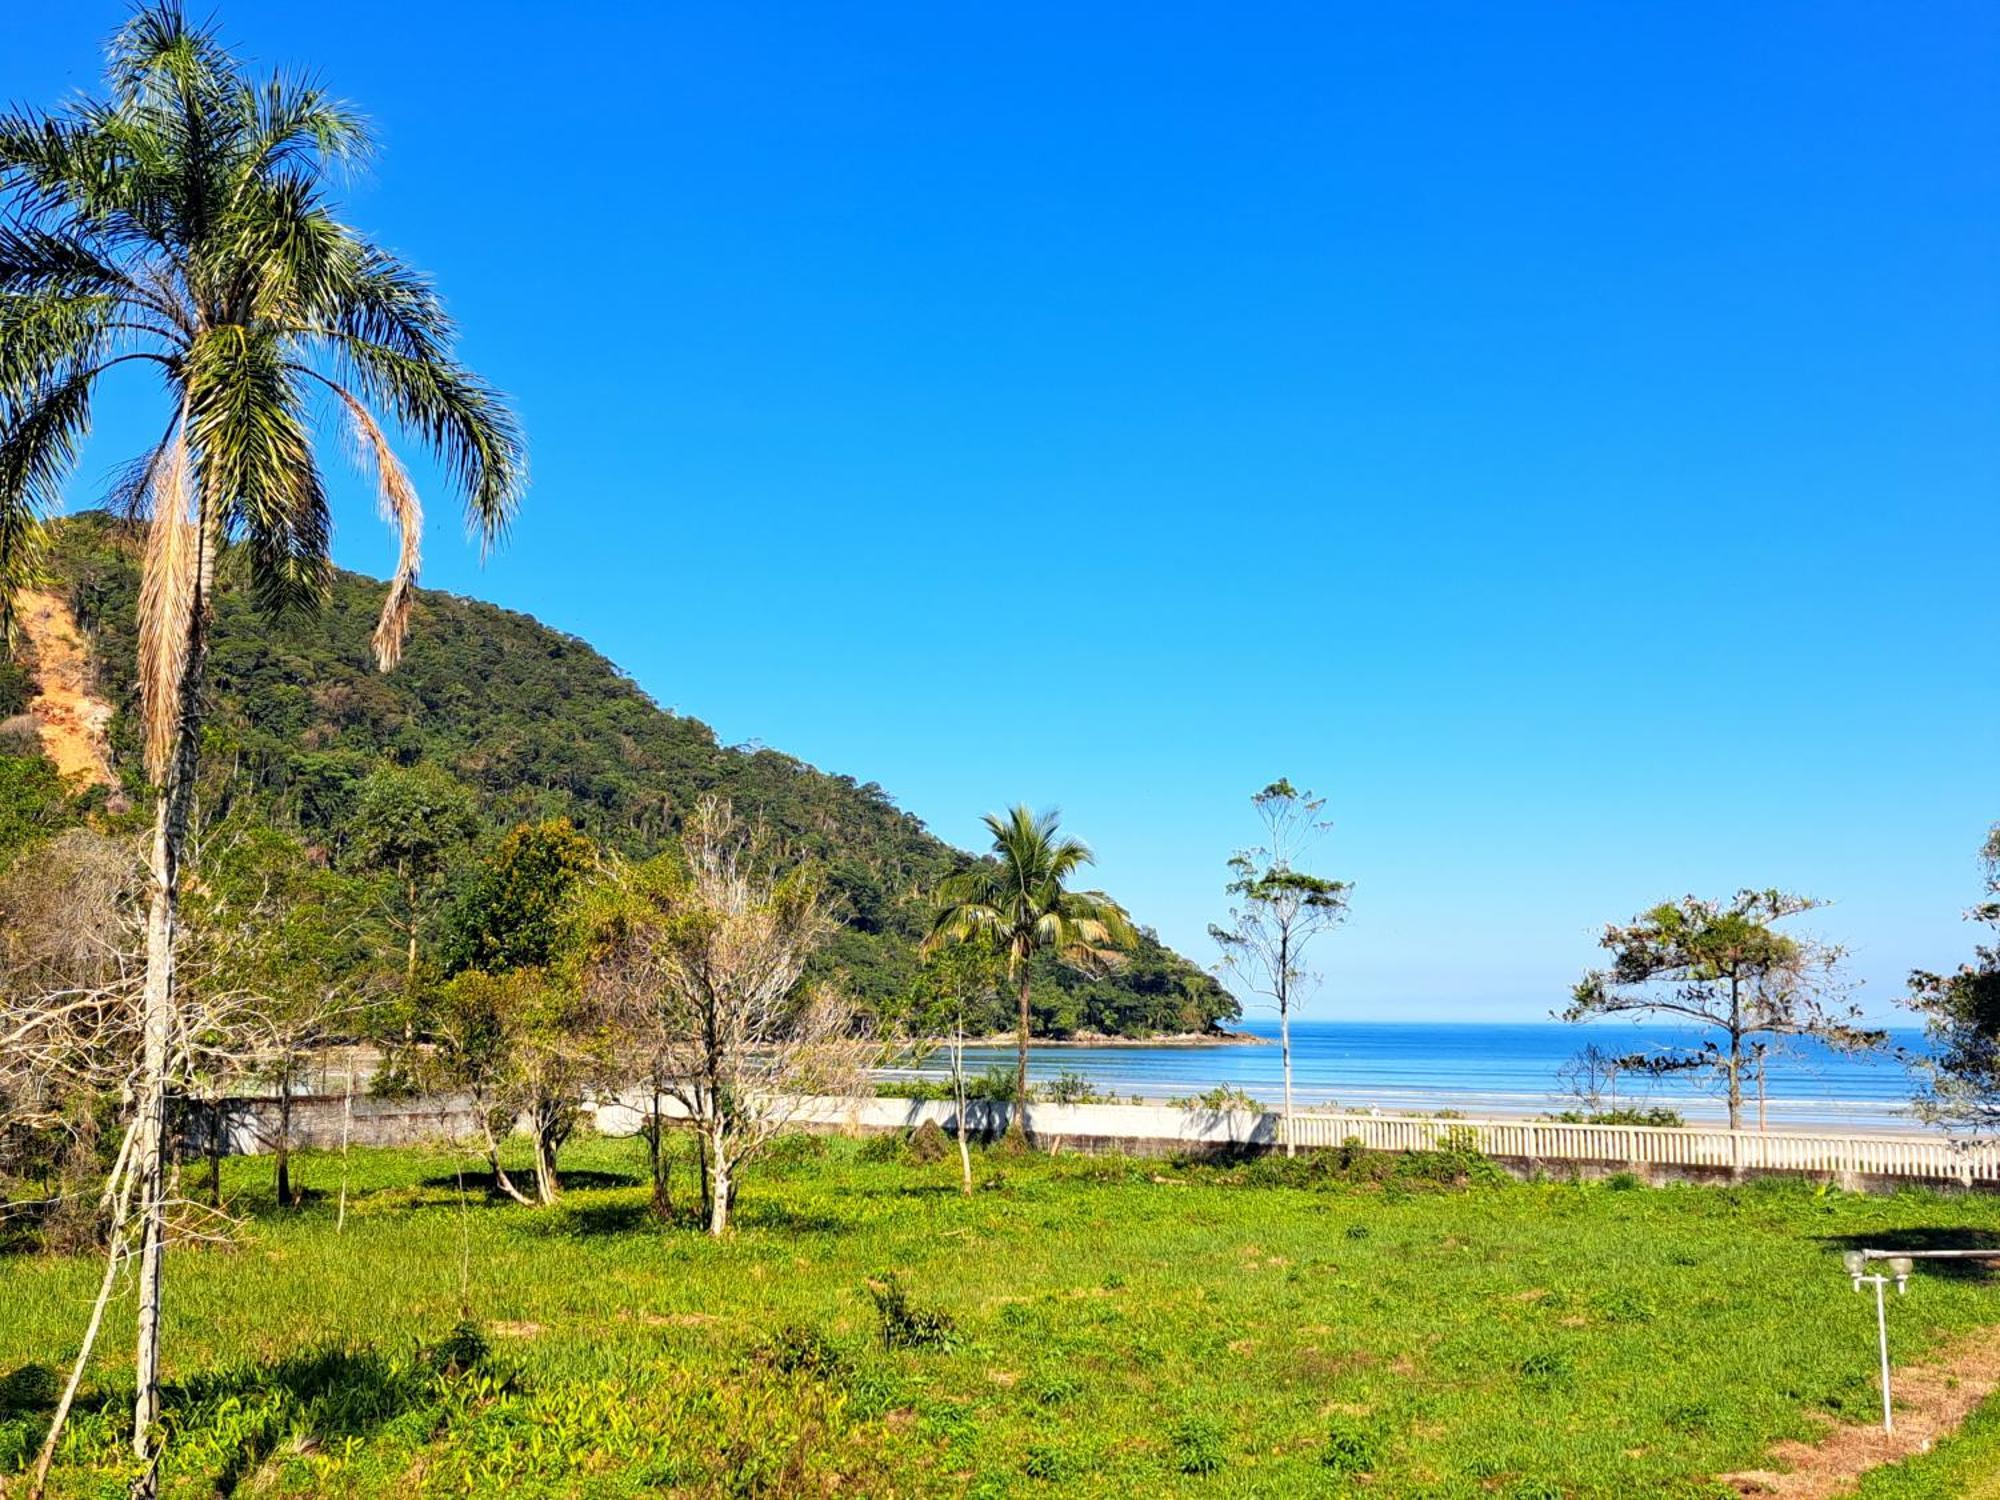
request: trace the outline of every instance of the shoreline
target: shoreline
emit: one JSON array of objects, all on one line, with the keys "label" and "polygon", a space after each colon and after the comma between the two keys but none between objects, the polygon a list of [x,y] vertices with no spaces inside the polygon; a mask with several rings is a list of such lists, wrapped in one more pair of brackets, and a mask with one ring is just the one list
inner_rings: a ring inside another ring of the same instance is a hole
[{"label": "shoreline", "polygon": [[[1233,1046],[1276,1046],[1276,1040],[1240,1030],[1211,1032],[1172,1033],[1142,1037],[1080,1032],[1061,1038],[1029,1037],[1030,1050],[1065,1048],[1078,1049],[1109,1048],[1199,1048]],[[968,1048],[1015,1048],[1019,1038],[1011,1031],[980,1036],[967,1036],[962,1044]],[[933,1047],[950,1046],[951,1038],[926,1038],[925,1045]]]}]

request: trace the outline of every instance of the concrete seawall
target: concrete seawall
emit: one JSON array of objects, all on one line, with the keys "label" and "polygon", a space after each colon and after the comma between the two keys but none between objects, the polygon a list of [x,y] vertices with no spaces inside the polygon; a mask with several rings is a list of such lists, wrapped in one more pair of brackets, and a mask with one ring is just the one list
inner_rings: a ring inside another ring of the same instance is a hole
[{"label": "concrete seawall", "polygon": [[[1841,1137],[1374,1116],[1299,1116],[1300,1150],[1337,1149],[1347,1140],[1370,1152],[1461,1148],[1475,1150],[1514,1176],[1588,1180],[1628,1173],[1648,1183],[1724,1183],[1773,1176],[1828,1182],[1853,1191],[1887,1191],[1916,1185],[1948,1190],[2000,1191],[2000,1163],[1987,1148],[1964,1153],[1935,1137]],[[1042,1150],[1155,1156],[1262,1153],[1282,1148],[1283,1118],[1274,1112],[1208,1110],[1145,1104],[1034,1104],[1028,1109],[1028,1130]],[[478,1129],[466,1096],[403,1101],[315,1094],[292,1100],[291,1141],[295,1148],[332,1149],[345,1138],[357,1146],[389,1146],[472,1138]],[[858,1136],[913,1130],[927,1122],[955,1135],[957,1110],[950,1101],[861,1098],[788,1100],[789,1128],[807,1133]],[[273,1149],[280,1115],[275,1100],[228,1100],[222,1108],[224,1153],[257,1154]],[[635,1135],[644,1115],[631,1100],[608,1099],[586,1105],[585,1116],[606,1136]],[[1008,1101],[972,1101],[967,1107],[967,1131],[981,1141],[1005,1134],[1014,1110]],[[187,1147],[198,1155],[207,1145],[199,1117],[190,1120]]]}]

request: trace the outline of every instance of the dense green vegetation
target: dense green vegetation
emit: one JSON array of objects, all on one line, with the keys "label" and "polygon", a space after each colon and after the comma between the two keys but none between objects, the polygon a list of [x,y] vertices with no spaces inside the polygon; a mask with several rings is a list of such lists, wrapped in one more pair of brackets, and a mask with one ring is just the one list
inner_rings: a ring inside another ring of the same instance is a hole
[{"label": "dense green vegetation", "polygon": [[[467,1158],[423,1150],[353,1153],[346,1228],[334,1232],[337,1156],[303,1158],[306,1209],[276,1214],[261,1163],[224,1163],[232,1205],[251,1220],[235,1244],[183,1255],[169,1306],[168,1493],[628,1495],[1011,1494],[1718,1496],[1717,1474],[1756,1466],[1773,1439],[1811,1434],[1815,1412],[1865,1423],[1874,1409],[1872,1303],[1849,1292],[1837,1256],[1857,1240],[2000,1232],[2000,1201],[1913,1193],[1867,1198],[1789,1184],[1656,1190],[1486,1180],[1476,1159],[1314,1156],[1231,1166],[981,1153],[974,1196],[958,1195],[954,1158],[923,1165],[892,1145],[791,1139],[744,1193],[730,1240],[650,1219],[643,1149],[625,1140],[580,1143],[562,1205],[530,1210],[484,1195]],[[94,1256],[10,1263],[0,1317],[0,1462],[12,1470],[38,1432],[50,1367],[72,1348],[99,1269]],[[96,1495],[127,1471],[121,1440],[129,1367],[116,1352],[93,1372],[54,1493]],[[1894,1358],[1917,1360],[1944,1335],[2000,1317],[2000,1284],[1927,1269],[1892,1313]],[[1868,1492],[1890,1497],[1951,1495],[1992,1448],[1991,1417]]]},{"label": "dense green vegetation", "polygon": [[[400,666],[380,674],[369,655],[383,585],[342,571],[319,612],[268,620],[244,589],[224,589],[209,667],[213,710],[205,734],[205,813],[213,819],[240,807],[251,818],[296,831],[307,846],[341,869],[369,863],[357,819],[371,773],[389,765],[437,767],[471,792],[476,834],[442,876],[449,889],[423,918],[426,944],[449,956],[453,902],[480,878],[481,856],[518,823],[563,817],[612,850],[644,858],[665,848],[700,795],[715,792],[776,830],[794,854],[824,864],[845,922],[825,961],[845,974],[860,999],[879,1008],[902,999],[916,974],[916,947],[930,918],[929,892],[970,858],[932,836],[877,785],[819,771],[778,751],[724,746],[701,721],[663,710],[588,644],[486,603],[418,590],[412,634]],[[137,536],[109,517],[90,512],[56,526],[49,567],[93,642],[100,689],[114,706],[113,749],[130,800],[144,799],[136,677]],[[1031,1002],[1035,1029],[1045,1036],[1093,1030],[1125,1036],[1204,1029],[1239,1012],[1213,978],[1144,934],[1131,958],[1112,974],[1082,974],[1049,958],[1036,966]],[[17,796],[0,813],[0,837],[16,821],[41,802]],[[999,1029],[1012,1019],[996,998],[989,1014],[969,1018],[975,1030]]]}]

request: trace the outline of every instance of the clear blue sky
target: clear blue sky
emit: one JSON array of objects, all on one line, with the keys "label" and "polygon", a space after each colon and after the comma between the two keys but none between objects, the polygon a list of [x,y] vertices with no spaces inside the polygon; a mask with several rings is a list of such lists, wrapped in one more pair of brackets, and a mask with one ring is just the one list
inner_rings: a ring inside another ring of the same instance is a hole
[{"label": "clear blue sky", "polygon": [[[1319,1015],[1527,1018],[1543,1014],[1593,956],[1597,927],[1667,895],[1774,882],[1836,899],[1819,930],[1848,944],[1879,1012],[1909,967],[1965,957],[1977,842],[2000,811],[1996,566],[2000,550],[2000,8],[1978,3],[793,6],[232,1],[220,13],[246,55],[309,66],[375,118],[385,149],[349,196],[351,218],[438,276],[465,328],[467,357],[516,398],[533,443],[534,487],[510,548],[480,570],[433,484],[427,582],[492,598],[594,641],[667,706],[885,787],[945,837],[972,844],[980,811],[1014,800],[1059,804],[1134,912],[1204,962],[1228,851],[1252,833],[1247,794],[1280,773],[1326,792],[1338,824],[1323,865],[1358,882],[1352,924],[1329,945]],[[9,7],[0,98],[44,105],[93,82],[117,3]],[[391,559],[358,481],[344,494],[339,560],[380,573]],[[114,406],[75,497],[86,504],[139,430]]]}]

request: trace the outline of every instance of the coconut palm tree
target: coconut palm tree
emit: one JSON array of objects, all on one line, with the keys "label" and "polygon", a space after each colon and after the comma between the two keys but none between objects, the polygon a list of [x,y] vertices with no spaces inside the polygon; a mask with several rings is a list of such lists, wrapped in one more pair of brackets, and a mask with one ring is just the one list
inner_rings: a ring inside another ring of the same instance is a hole
[{"label": "coconut palm tree", "polygon": [[166,392],[161,439],[134,463],[113,500],[148,525],[138,623],[146,768],[156,796],[133,1158],[139,1175],[140,1279],[135,1447],[146,1458],[159,1404],[158,1356],[164,1213],[165,1101],[174,1043],[176,898],[194,778],[204,669],[221,558],[232,549],[257,600],[271,610],[313,606],[328,585],[330,512],[314,445],[330,424],[351,429],[401,548],[373,644],[382,670],[397,662],[410,618],[422,530],[418,497],[391,444],[385,421],[434,451],[485,544],[502,535],[523,486],[523,451],[514,421],[499,396],[453,359],[454,328],[426,280],[339,221],[327,195],[329,173],[366,157],[369,140],[357,116],[317,87],[282,75],[251,79],[209,26],[190,24],[177,0],[151,0],[137,9],[109,45],[108,99],[0,117],[0,601],[36,575],[40,519],[57,506],[103,380],[117,372],[152,372]]},{"label": "coconut palm tree", "polygon": [[1031,970],[1036,955],[1047,953],[1080,968],[1103,970],[1114,966],[1137,938],[1127,914],[1105,894],[1069,890],[1068,883],[1094,858],[1085,843],[1059,834],[1059,815],[1053,810],[1036,815],[1020,804],[1006,814],[987,814],[984,821],[992,836],[992,858],[946,879],[939,888],[939,906],[926,947],[961,941],[988,945],[1003,956],[1018,995],[1017,1066],[1012,1133],[1026,1133]]}]

